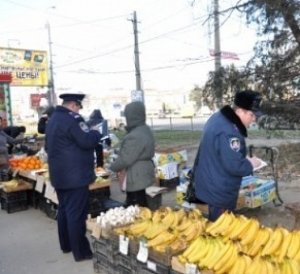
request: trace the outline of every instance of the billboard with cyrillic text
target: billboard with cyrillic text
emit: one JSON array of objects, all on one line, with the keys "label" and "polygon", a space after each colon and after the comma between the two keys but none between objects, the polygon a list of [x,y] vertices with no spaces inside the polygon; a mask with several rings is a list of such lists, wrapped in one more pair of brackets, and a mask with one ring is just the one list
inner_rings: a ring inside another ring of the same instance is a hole
[{"label": "billboard with cyrillic text", "polygon": [[0,48],[0,73],[6,72],[11,73],[12,79],[11,86],[48,86],[48,70],[47,51],[36,50],[32,50],[9,48]]}]

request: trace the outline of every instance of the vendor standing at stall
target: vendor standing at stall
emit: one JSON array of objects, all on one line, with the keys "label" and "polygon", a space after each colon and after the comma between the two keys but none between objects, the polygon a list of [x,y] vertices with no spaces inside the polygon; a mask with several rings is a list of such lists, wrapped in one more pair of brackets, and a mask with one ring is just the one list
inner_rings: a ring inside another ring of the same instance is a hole
[{"label": "vendor standing at stall", "polygon": [[16,139],[10,136],[4,131],[3,119],[4,118],[0,117],[0,170],[7,170],[9,167],[9,153],[12,151],[8,148],[12,147],[11,148],[15,145],[20,143],[23,141],[23,137],[22,139]]},{"label": "vendor standing at stall", "polygon": [[63,100],[62,105],[56,107],[46,127],[46,150],[48,154],[48,159],[50,179],[51,183],[56,191],[59,203],[57,217],[59,241],[61,250],[65,253],[72,252],[76,262],[88,259],[92,259],[92,252],[86,234],[86,222],[88,211],[89,189],[89,185],[95,181],[94,158],[94,150],[102,136],[98,130],[90,129],[86,124],[79,112],[82,107],[82,101],[86,95],[83,94],[61,94],[59,97]]},{"label": "vendor standing at stall", "polygon": [[227,105],[211,116],[204,127],[200,148],[196,165],[193,170],[194,174],[195,182],[196,195],[198,199],[208,204],[209,214],[209,220],[214,221],[226,210],[231,211],[235,210],[242,178],[252,174],[254,168],[258,166],[261,162],[257,157],[247,157],[246,144],[245,139],[247,136],[247,128],[256,121],[256,118],[259,113],[261,98],[260,93],[247,90],[236,93],[232,107]]}]

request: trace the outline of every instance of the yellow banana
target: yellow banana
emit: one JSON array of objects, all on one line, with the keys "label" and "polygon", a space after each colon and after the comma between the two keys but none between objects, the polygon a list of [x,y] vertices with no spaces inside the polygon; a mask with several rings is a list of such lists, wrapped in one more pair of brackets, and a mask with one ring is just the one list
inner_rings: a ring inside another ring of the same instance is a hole
[{"label": "yellow banana", "polygon": [[297,261],[299,264],[300,262],[300,247],[293,259]]},{"label": "yellow banana", "polygon": [[179,231],[183,231],[187,229],[192,223],[192,220],[186,217],[186,218],[183,219],[177,227],[178,232]]},{"label": "yellow banana", "polygon": [[223,213],[216,221],[209,224],[206,229],[206,232],[210,234],[210,232],[216,228],[220,225],[221,225],[223,221],[225,221],[228,216],[228,212],[227,211]]},{"label": "yellow banana", "polygon": [[167,231],[165,231],[161,233],[156,237],[152,239],[147,241],[147,245],[148,247],[152,247],[156,246],[161,245],[167,242],[172,242],[170,241],[175,240],[176,236],[169,232]]},{"label": "yellow banana", "polygon": [[286,256],[288,251],[290,247],[293,236],[293,233],[290,233],[290,231],[286,237],[284,237],[282,247],[281,245],[278,257],[278,262],[282,262],[285,257]]},{"label": "yellow banana", "polygon": [[210,244],[211,239],[205,238],[203,238],[204,240],[203,244],[198,246],[194,251],[194,252],[190,254],[187,258],[187,261],[190,263],[197,263],[197,262],[201,261],[201,259],[205,257],[209,250],[211,246],[211,242]]},{"label": "yellow banana", "polygon": [[193,219],[201,219],[203,217],[201,211],[199,209],[195,208],[193,209],[191,209],[189,213],[189,217]]},{"label": "yellow banana", "polygon": [[201,232],[200,228],[201,224],[200,225],[199,221],[193,221],[189,227],[185,230],[180,233],[180,236],[184,238],[187,242],[191,241],[197,237],[200,236],[200,232]]},{"label": "yellow banana", "polygon": [[148,239],[152,239],[154,238],[164,231],[168,230],[167,229],[165,225],[160,222],[161,223],[153,223],[153,222],[148,226],[147,230],[142,234]]},{"label": "yellow banana", "polygon": [[228,273],[229,274],[244,274],[246,269],[246,262],[243,257],[243,255],[238,255],[237,259],[236,260]]},{"label": "yellow banana", "polygon": [[147,207],[139,207],[139,212],[138,217],[145,220],[147,219],[151,219],[152,217],[152,211]]},{"label": "yellow banana", "polygon": [[265,274],[261,272],[260,273],[261,266],[260,262],[260,258],[259,257],[255,257],[250,266],[246,271],[246,274]]},{"label": "yellow banana", "polygon": [[261,256],[267,255],[271,255],[275,253],[278,249],[282,243],[283,237],[283,232],[281,228],[282,227],[277,227],[273,232],[270,237],[270,238],[267,243],[262,250]]},{"label": "yellow banana", "polygon": [[242,215],[241,214],[238,218],[240,219],[240,225],[228,235],[230,239],[234,240],[238,239],[239,235],[243,233],[243,231],[247,230],[250,224],[251,224],[251,220]]},{"label": "yellow banana", "polygon": [[224,265],[233,255],[236,252],[234,244],[230,242],[228,242],[229,246],[228,250],[227,251],[223,256],[215,265],[213,268],[215,271],[219,271]]},{"label": "yellow banana", "polygon": [[262,227],[258,232],[257,238],[251,245],[247,253],[248,254],[251,256],[255,256],[257,255],[259,250],[266,244],[269,239],[271,234],[274,231],[271,229],[266,227]]},{"label": "yellow banana", "polygon": [[136,222],[130,225],[128,230],[129,234],[134,235],[132,236],[137,236],[137,237],[143,234],[147,229],[150,224],[151,226],[151,221],[147,220],[142,220],[144,221]]},{"label": "yellow banana", "polygon": [[290,259],[289,261],[288,259],[288,262],[290,266],[292,273],[293,274],[299,274],[300,272],[300,267],[298,262],[294,260]]},{"label": "yellow banana", "polygon": [[[282,273],[285,274],[293,274],[292,270],[293,271],[291,266],[288,260],[284,260],[282,268]],[[298,273],[300,272],[295,272]]]},{"label": "yellow banana", "polygon": [[152,220],[154,223],[161,222],[161,221],[163,217],[164,216],[162,212],[158,210],[157,210],[153,212],[152,216]]},{"label": "yellow banana", "polygon": [[246,271],[250,266],[252,264],[252,260],[249,256],[244,254],[243,257],[243,259],[245,262],[246,267],[245,272],[246,274]]},{"label": "yellow banana", "polygon": [[296,231],[292,231],[291,234],[292,234],[292,238],[291,243],[288,249],[287,253],[287,257],[290,258],[294,258],[296,255],[300,247],[300,236],[298,232]]},{"label": "yellow banana", "polygon": [[214,267],[221,258],[227,253],[230,248],[231,243],[228,242],[226,243],[225,244],[220,241],[219,246],[220,246],[218,250],[217,248],[217,251],[208,263],[208,268],[213,269]]},{"label": "yellow banana", "polygon": [[198,237],[194,240],[193,240],[186,250],[183,252],[182,256],[187,258],[193,251],[194,249],[200,245],[203,245],[204,241],[203,237]]},{"label": "yellow banana", "polygon": [[228,259],[221,267],[222,268],[217,269],[218,273],[228,273],[234,264],[238,256],[238,253],[236,249],[236,246],[233,245],[233,252],[232,252],[230,257]]},{"label": "yellow banana", "polygon": [[275,272],[275,268],[273,263],[271,261],[267,260],[265,262],[266,266],[266,270],[267,270],[266,274],[273,274]]},{"label": "yellow banana", "polygon": [[250,224],[247,230],[240,236],[241,242],[242,245],[246,245],[253,242],[254,240],[257,236],[257,232],[259,231],[260,225],[257,219],[251,219]]},{"label": "yellow banana", "polygon": [[199,266],[203,267],[208,268],[208,264],[211,259],[214,255],[216,250],[217,250],[218,246],[217,245],[216,239],[213,238],[209,243],[209,248],[205,256],[201,258],[202,259],[198,262]]},{"label": "yellow banana", "polygon": [[171,227],[171,226],[173,223],[175,219],[175,213],[172,211],[168,212],[167,212],[165,216],[161,221],[167,228]]},{"label": "yellow banana", "polygon": [[240,219],[237,217],[235,217],[228,228],[227,229],[222,231],[221,234],[223,236],[225,237],[223,238],[227,238],[230,233],[236,229],[240,224]]},{"label": "yellow banana", "polygon": [[[223,231],[227,229],[230,225],[235,217],[234,216],[231,212],[225,212],[219,217],[220,218],[216,220],[215,225],[207,229],[206,232],[207,232],[212,235],[215,236],[219,234]],[[218,220],[221,219],[220,221]]]}]

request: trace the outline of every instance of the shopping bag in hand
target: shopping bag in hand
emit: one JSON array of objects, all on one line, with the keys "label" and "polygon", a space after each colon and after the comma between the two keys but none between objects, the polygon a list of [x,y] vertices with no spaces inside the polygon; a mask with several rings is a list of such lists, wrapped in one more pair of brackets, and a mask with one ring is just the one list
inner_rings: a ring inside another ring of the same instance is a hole
[{"label": "shopping bag in hand", "polygon": [[117,171],[117,176],[120,187],[121,190],[124,191],[126,190],[127,177],[127,173],[125,169],[122,170],[118,172]]}]

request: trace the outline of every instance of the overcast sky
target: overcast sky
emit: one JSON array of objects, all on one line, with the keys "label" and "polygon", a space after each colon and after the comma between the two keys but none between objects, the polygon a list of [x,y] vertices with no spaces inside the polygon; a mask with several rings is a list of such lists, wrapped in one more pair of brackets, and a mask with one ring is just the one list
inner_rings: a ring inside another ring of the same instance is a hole
[{"label": "overcast sky", "polygon": [[[163,90],[190,90],[195,85],[202,85],[207,78],[208,72],[214,69],[214,62],[208,51],[214,47],[213,34],[213,21],[208,19],[212,9],[212,1],[202,0],[91,0],[1,0],[0,17],[1,28],[0,37],[0,47],[10,47],[32,49],[48,50],[48,33],[45,27],[47,20],[50,24],[51,29],[55,84],[59,94],[63,90],[97,92],[109,93],[124,90],[135,90],[134,51],[133,44],[134,40],[132,18],[135,10],[138,19],[140,62],[143,89],[148,90],[152,89]],[[244,21],[233,14],[231,18],[221,17],[221,50],[237,53],[241,60],[222,60],[223,64],[233,63],[238,67],[244,65],[252,53],[255,40],[255,30],[246,28]],[[220,0],[220,11],[236,1],[230,0]]]}]

